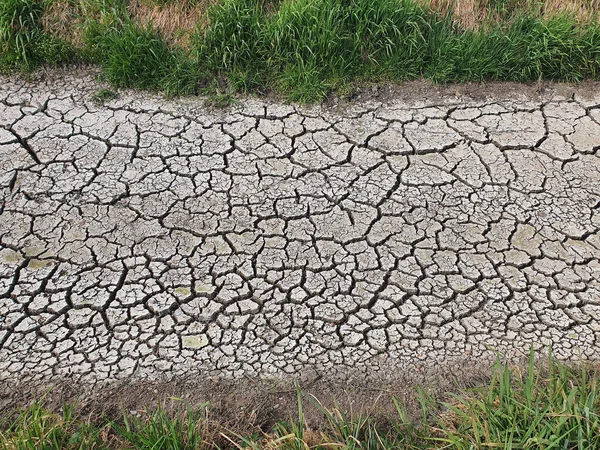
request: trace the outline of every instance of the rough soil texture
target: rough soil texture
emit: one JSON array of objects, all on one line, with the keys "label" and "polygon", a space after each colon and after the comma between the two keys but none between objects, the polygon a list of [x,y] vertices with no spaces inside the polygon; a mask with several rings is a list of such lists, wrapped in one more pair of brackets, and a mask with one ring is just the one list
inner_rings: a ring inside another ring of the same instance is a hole
[{"label": "rough soil texture", "polygon": [[305,107],[249,98],[223,110],[207,109],[199,99],[166,99],[140,92],[120,92],[118,98],[99,104],[91,98],[103,87],[89,74],[56,74],[29,81],[0,77],[0,375],[6,390],[25,379],[28,386],[43,386],[67,379],[79,386],[119,381],[152,383],[217,379],[371,380],[379,386],[428,373],[448,374],[451,367],[466,370],[496,357],[496,351],[519,358],[532,344],[539,350],[550,347],[560,359],[597,359],[600,355],[600,93],[598,84],[531,86],[506,85],[426,87],[419,83],[359,93],[357,102]]}]

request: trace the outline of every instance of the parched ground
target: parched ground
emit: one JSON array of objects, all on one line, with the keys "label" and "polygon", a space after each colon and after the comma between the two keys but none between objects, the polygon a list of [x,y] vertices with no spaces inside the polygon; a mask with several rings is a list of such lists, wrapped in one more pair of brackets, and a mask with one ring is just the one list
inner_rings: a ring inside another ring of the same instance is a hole
[{"label": "parched ground", "polygon": [[49,380],[64,377],[85,382],[131,379],[256,378],[310,376],[379,378],[467,360],[489,360],[498,352],[519,357],[532,344],[539,349],[551,347],[560,359],[600,358],[600,85],[550,86],[540,93],[533,87],[498,86],[436,89],[412,83],[383,98],[319,107],[304,107],[246,98],[223,111],[205,107],[200,99],[166,99],[145,93],[121,92],[118,98],[99,104],[91,98],[102,86],[89,75],[56,75],[35,81],[0,78],[0,378]]}]

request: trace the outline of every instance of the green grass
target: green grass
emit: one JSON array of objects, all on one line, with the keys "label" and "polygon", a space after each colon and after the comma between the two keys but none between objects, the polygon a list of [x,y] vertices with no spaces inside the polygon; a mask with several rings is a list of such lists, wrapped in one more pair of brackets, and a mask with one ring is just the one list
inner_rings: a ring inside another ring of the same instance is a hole
[{"label": "green grass", "polygon": [[580,27],[572,17],[564,15],[545,20],[524,12],[500,23],[492,21],[476,31],[461,30],[449,16],[441,17],[420,4],[409,0],[284,0],[275,12],[266,11],[260,0],[227,0],[210,10],[210,25],[197,39],[198,61],[209,61],[209,69],[225,74],[237,89],[249,90],[266,83],[283,92],[292,100],[311,102],[323,99],[333,88],[359,80],[382,79],[396,81],[424,77],[436,82],[481,81],[485,80],[534,81],[541,79],[575,81],[587,78],[598,78],[600,66],[600,27],[596,22]]},{"label": "green grass", "polygon": [[129,415],[124,412],[123,417],[124,426],[113,425],[116,433],[127,442],[133,449],[140,450],[199,450],[203,444],[203,437],[202,433],[203,423],[200,419],[208,404],[204,405],[197,411],[189,409],[184,417],[170,417],[160,404],[155,411],[145,411],[144,418]]},{"label": "green grass", "polygon": [[41,64],[55,65],[77,60],[77,52],[67,42],[47,34],[40,26],[40,21],[45,9],[45,0],[1,0],[0,5],[0,68],[9,69],[19,69],[25,71],[33,70]]},{"label": "green grass", "polygon": [[[237,77],[239,73],[250,74],[249,80],[268,80],[294,100],[318,101],[340,82],[383,78],[396,81],[424,77],[436,82],[484,80],[535,81],[541,78],[570,81],[597,77],[600,66],[600,26],[594,22],[581,29],[569,15],[544,20],[525,14],[519,15],[507,22],[489,24],[476,31],[465,31],[458,28],[450,16],[440,17],[412,0],[285,0],[276,12],[268,14],[257,0],[227,0],[211,10],[210,25],[198,41],[201,56],[212,62],[212,68]],[[241,87],[253,87],[250,82]]]},{"label": "green grass", "polygon": [[265,81],[264,52],[267,45],[262,34],[264,30],[264,20],[266,14],[255,0],[224,0],[223,3],[215,5],[208,10],[209,20],[206,30],[195,37],[195,60],[218,77],[227,77],[234,89],[248,91],[258,87]]},{"label": "green grass", "polygon": [[[279,421],[268,430],[238,432],[217,421],[208,419],[209,405],[205,404],[195,410],[188,408],[185,413],[168,412],[161,403],[157,409],[141,412],[124,412],[121,417],[100,419],[95,423],[75,417],[72,408],[64,407],[59,414],[44,409],[40,401],[18,413],[0,427],[0,450],[82,450],[87,449],[142,450],[265,449],[279,450],[336,449],[353,450],[466,449],[512,449],[535,450],[540,449],[583,450],[600,449],[600,405],[599,374],[582,366],[569,367],[549,357],[549,364],[535,365],[533,351],[527,367],[514,367],[498,362],[488,385],[457,393],[447,394],[444,402],[420,391],[421,413],[409,416],[404,405],[397,399],[391,397],[396,413],[386,417],[349,413],[338,407],[326,407],[315,398],[296,389],[297,411],[295,417]],[[324,419],[318,428],[310,426],[304,411],[308,401]]]},{"label": "green grass", "polygon": [[106,80],[116,87],[128,87],[156,91],[162,91],[174,95],[191,95],[197,93],[203,79],[199,65],[194,63],[189,51],[179,48],[173,48],[154,30],[150,26],[142,27],[134,23],[128,17],[124,0],[108,0],[103,4],[98,6],[96,13],[100,19],[87,21],[85,29],[86,52],[91,60],[99,64]]},{"label": "green grass", "polygon": [[0,431],[0,450],[96,450],[107,449],[101,437],[102,429],[94,427],[82,420],[74,418],[72,408],[65,406],[60,414],[51,412],[43,408],[42,401],[34,402],[29,408],[20,411],[14,420],[5,425],[4,430]]},{"label": "green grass", "polygon": [[515,373],[505,366],[497,366],[490,385],[471,396],[454,396],[454,402],[445,405],[449,413],[442,423],[440,441],[455,449],[489,448],[500,447],[520,449],[575,449],[580,450],[600,448],[600,420],[598,378],[584,369],[576,373],[565,366],[554,362],[550,358],[550,367],[546,373],[536,372],[532,351],[529,366],[525,373]]},{"label": "green grass", "polygon": [[41,39],[41,31],[39,24],[44,8],[43,2],[35,0],[3,0],[0,4],[0,43],[2,50],[3,60],[12,60],[15,62],[21,62],[25,65],[32,64],[36,52],[35,48],[37,44]]},{"label": "green grass", "polygon": [[118,98],[118,94],[115,92],[111,90],[105,89],[101,89],[95,93],[91,98],[95,103],[101,104],[115,99]]},{"label": "green grass", "polygon": [[113,27],[103,30],[98,36],[95,42],[96,47],[100,55],[101,66],[108,81],[119,87],[136,87],[142,89],[158,90],[167,76],[172,72],[175,61],[176,55],[161,38],[150,28],[141,28],[128,21],[120,27]]},{"label": "green grass", "polygon": [[566,14],[544,18],[537,3],[528,1],[529,7],[514,0],[493,0],[488,3],[489,19],[476,30],[463,30],[450,13],[443,16],[414,0],[223,0],[208,9],[206,24],[192,36],[191,44],[184,48],[168,43],[155,29],[135,23],[128,15],[127,0],[87,0],[88,17],[82,18],[85,44],[77,48],[49,34],[40,24],[47,0],[1,0],[0,5],[0,67],[12,67],[30,70],[42,64],[59,64],[85,57],[101,67],[106,78],[116,86],[164,91],[172,95],[204,93],[278,91],[294,101],[307,102],[321,101],[333,90],[346,90],[355,82],[383,80],[396,81],[425,77],[435,83],[494,80],[519,81],[557,80],[572,81],[600,78],[600,23],[596,21],[581,22]]}]

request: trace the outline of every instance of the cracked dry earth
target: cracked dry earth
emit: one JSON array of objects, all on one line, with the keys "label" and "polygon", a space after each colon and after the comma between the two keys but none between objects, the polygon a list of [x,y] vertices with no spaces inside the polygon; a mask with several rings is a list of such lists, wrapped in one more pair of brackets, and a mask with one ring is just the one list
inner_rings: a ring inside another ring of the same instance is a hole
[{"label": "cracked dry earth", "polygon": [[83,380],[172,377],[195,374],[235,378],[297,375],[309,368],[323,374],[371,376],[473,358],[492,358],[495,350],[518,356],[533,343],[539,350],[551,345],[558,358],[599,358],[600,350],[600,94],[527,98],[513,95],[485,100],[446,98],[312,108],[249,99],[226,110],[213,111],[194,99],[168,100],[142,93],[125,93],[101,106],[90,99],[101,86],[89,76],[34,82],[0,79],[0,377],[6,378],[71,376]]}]

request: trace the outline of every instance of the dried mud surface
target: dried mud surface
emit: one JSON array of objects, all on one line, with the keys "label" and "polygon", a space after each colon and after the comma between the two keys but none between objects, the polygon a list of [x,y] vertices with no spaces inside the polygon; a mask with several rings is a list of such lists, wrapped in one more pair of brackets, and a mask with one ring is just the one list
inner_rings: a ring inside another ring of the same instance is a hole
[{"label": "dried mud surface", "polygon": [[507,84],[433,87],[418,83],[358,91],[353,103],[331,100],[323,107],[302,107],[266,99],[246,99],[224,110],[208,109],[199,99],[167,99],[139,92],[120,92],[117,98],[100,104],[91,98],[103,87],[90,73],[55,73],[32,80],[0,77],[0,378],[10,387],[26,379],[29,387],[69,380],[77,386],[116,382],[168,383],[174,380],[243,379],[371,380],[379,386],[428,373],[448,373],[450,367],[472,368],[495,357],[496,351],[519,358],[533,344],[539,351],[550,346],[561,359],[599,358],[600,268],[600,88],[597,84],[521,86]]}]

